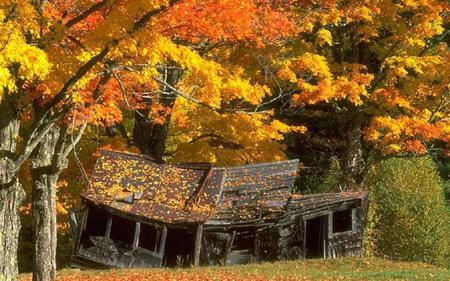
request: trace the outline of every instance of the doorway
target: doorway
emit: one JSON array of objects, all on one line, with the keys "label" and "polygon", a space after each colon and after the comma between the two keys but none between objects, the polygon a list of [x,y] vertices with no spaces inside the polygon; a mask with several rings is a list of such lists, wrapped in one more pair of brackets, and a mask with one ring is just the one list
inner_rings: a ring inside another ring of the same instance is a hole
[{"label": "doorway", "polygon": [[195,230],[191,229],[179,228],[168,228],[166,241],[165,248],[165,253],[164,262],[165,266],[170,267],[185,267],[190,266],[193,262],[194,256],[195,234]]},{"label": "doorway", "polygon": [[315,218],[309,219],[305,221],[306,226],[305,237],[305,257],[310,259],[315,258],[325,258],[325,233],[326,228],[327,216],[320,216]]}]

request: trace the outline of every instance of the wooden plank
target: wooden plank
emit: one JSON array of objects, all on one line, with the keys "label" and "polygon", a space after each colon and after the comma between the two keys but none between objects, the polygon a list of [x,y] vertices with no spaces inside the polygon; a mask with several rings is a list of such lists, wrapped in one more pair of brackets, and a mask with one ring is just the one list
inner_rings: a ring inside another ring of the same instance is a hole
[{"label": "wooden plank", "polygon": [[158,252],[161,238],[162,230],[161,228],[156,228],[156,240],[154,250],[154,252]]},{"label": "wooden plank", "polygon": [[77,237],[74,237],[75,242],[75,246],[72,251],[72,257],[76,256],[76,254],[80,246],[81,241],[81,236],[82,232],[86,229],[87,220],[89,208],[84,202],[84,199],[81,206],[82,213],[81,214],[81,223],[79,226],[78,230]]},{"label": "wooden plank", "polygon": [[110,237],[112,222],[112,217],[108,217],[107,225],[106,227],[105,238],[109,239]]},{"label": "wooden plank", "polygon": [[328,217],[328,230],[327,235],[328,239],[332,239],[333,235],[333,212],[329,212]]},{"label": "wooden plank", "polygon": [[87,221],[89,212],[89,208],[86,204],[85,206],[86,208],[84,212],[83,213],[82,226],[79,228],[81,229],[80,233],[81,235],[81,231],[87,230],[86,229]]},{"label": "wooden plank", "polygon": [[[324,224],[323,229],[322,235],[323,245],[323,258],[327,258],[328,244],[329,244],[330,236],[330,229],[332,226],[332,212],[330,212],[323,220],[325,221],[321,222]],[[330,218],[331,216],[331,220]]]},{"label": "wooden plank", "polygon": [[158,252],[161,257],[161,261],[160,266],[161,268],[163,263],[164,257],[164,253],[166,241],[167,235],[167,227],[165,226],[163,226],[162,231],[160,245]]},{"label": "wooden plank", "polygon": [[201,224],[197,226],[197,228],[195,241],[194,254],[194,266],[199,266],[200,260],[200,256],[201,246],[203,231],[203,225]]},{"label": "wooden plank", "polygon": [[248,165],[234,167],[228,168],[216,168],[219,169],[223,169],[230,173],[232,172],[236,172],[244,170],[250,170],[248,171],[255,170],[259,170],[265,167],[269,168],[273,167],[282,166],[283,168],[291,166],[292,167],[296,167],[299,160],[297,159],[293,159],[295,160],[289,160],[274,162],[256,164],[252,164]]},{"label": "wooden plank", "polygon": [[133,242],[133,249],[137,248],[139,243],[140,232],[141,224],[140,222],[136,222],[134,237]]},{"label": "wooden plank", "polygon": [[357,231],[357,208],[353,208],[352,211],[351,218],[352,216],[352,233],[354,233],[354,235]]},{"label": "wooden plank", "polygon": [[226,246],[225,261],[225,265],[228,263],[226,262],[231,252],[231,250],[234,240],[236,233],[236,231],[233,231],[231,235],[230,239],[227,244]]}]

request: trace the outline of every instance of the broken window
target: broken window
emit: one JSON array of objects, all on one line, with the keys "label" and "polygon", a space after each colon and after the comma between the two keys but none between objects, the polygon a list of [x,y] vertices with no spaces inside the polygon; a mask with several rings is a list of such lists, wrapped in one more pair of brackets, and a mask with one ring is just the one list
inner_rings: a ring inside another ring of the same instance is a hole
[{"label": "broken window", "polygon": [[337,211],[333,213],[333,233],[336,233],[350,231],[352,230],[352,209],[348,209],[341,211]]},{"label": "broken window", "polygon": [[158,234],[158,229],[153,226],[145,224],[141,224],[139,240],[139,247],[144,248],[151,251],[157,252],[159,244],[157,240],[158,240],[159,235]]},{"label": "broken window", "polygon": [[136,223],[134,221],[128,220],[128,219],[116,216],[112,216],[112,222],[110,235],[110,239],[114,240],[115,241],[120,241],[128,245],[133,245],[134,236]]},{"label": "broken window", "polygon": [[89,236],[99,236],[103,237],[105,235],[106,231],[108,216],[107,212],[98,208],[94,207],[89,207],[88,216],[86,224],[85,230],[83,233],[83,238],[87,238]]}]

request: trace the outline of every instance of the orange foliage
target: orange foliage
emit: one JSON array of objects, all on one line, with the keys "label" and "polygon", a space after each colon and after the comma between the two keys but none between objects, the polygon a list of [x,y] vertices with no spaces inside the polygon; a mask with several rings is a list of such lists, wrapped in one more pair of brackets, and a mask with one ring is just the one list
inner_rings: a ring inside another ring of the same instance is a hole
[{"label": "orange foliage", "polygon": [[450,7],[448,2],[435,0],[415,1],[353,1],[325,0],[323,1],[299,1],[304,4],[293,10],[302,18],[300,36],[291,38],[296,43],[276,49],[274,64],[277,71],[277,76],[285,90],[293,92],[292,106],[306,108],[311,105],[327,105],[329,110],[351,114],[358,112],[366,117],[365,139],[385,155],[404,152],[424,154],[432,143],[440,143],[440,147],[450,149],[449,137],[450,133],[450,63],[450,55],[448,43],[448,30],[449,22],[448,11]]}]

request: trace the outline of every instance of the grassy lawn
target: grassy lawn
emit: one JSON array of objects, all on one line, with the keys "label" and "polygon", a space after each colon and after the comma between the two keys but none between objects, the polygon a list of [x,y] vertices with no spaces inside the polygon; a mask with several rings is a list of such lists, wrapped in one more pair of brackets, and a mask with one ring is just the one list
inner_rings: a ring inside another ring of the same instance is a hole
[{"label": "grassy lawn", "polygon": [[[332,260],[313,260],[256,264],[241,266],[219,267],[204,267],[185,269],[131,270],[113,270],[97,271],[63,270],[58,273],[58,281],[65,281],[86,280],[115,281],[166,280],[180,281],[189,280],[216,280],[239,281],[244,280],[253,281],[276,280],[450,280],[450,270],[435,267],[427,264],[417,263],[392,262],[381,259],[364,258],[348,258]],[[19,281],[31,280],[30,275],[20,275]]]}]

